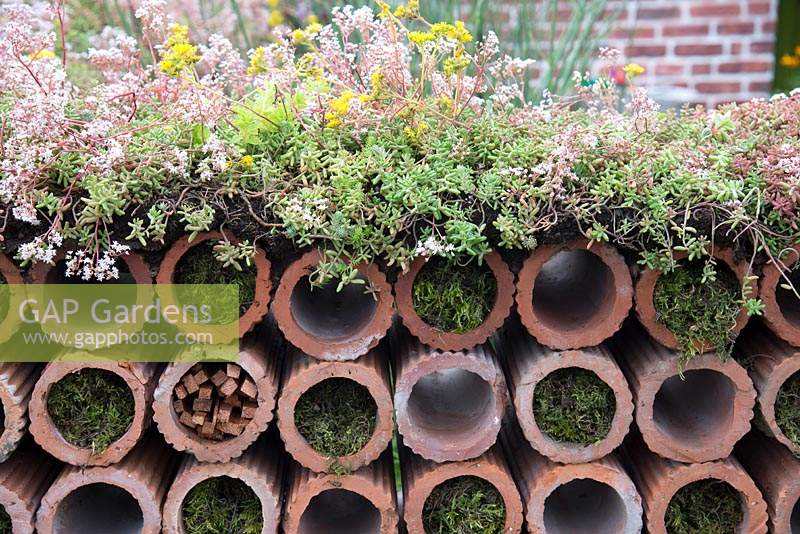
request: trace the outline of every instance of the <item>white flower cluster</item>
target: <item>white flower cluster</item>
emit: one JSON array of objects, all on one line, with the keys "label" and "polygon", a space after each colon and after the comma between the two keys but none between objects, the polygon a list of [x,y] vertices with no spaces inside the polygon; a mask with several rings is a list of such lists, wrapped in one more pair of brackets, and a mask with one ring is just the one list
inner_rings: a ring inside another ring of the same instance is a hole
[{"label": "white flower cluster", "polygon": [[415,252],[415,256],[430,257],[436,255],[446,256],[453,253],[455,251],[455,247],[452,243],[448,243],[434,236],[430,236],[426,239],[418,243]]},{"label": "white flower cluster", "polygon": [[62,245],[63,239],[59,233],[54,231],[50,233],[47,237],[41,236],[36,237],[33,241],[23,244],[18,248],[17,255],[20,260],[24,262],[38,262],[53,263],[58,248]]},{"label": "white flower cluster", "polygon": [[66,269],[65,273],[67,277],[78,276],[84,280],[96,279],[98,281],[105,281],[119,278],[119,271],[116,265],[116,258],[121,255],[125,254],[131,249],[126,245],[117,242],[112,242],[107,250],[103,251],[99,257],[88,253],[84,250],[70,251],[66,252]]}]

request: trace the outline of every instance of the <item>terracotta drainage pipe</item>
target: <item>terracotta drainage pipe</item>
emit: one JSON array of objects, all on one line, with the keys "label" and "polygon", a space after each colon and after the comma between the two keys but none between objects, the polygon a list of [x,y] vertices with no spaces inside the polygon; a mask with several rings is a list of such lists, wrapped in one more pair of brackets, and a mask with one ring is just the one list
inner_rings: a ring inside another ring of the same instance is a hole
[{"label": "terracotta drainage pipe", "polygon": [[[283,375],[282,386],[277,409],[277,425],[287,451],[303,466],[316,472],[327,472],[334,466],[353,471],[376,460],[389,444],[393,434],[393,409],[390,378],[384,349],[380,346],[354,361],[330,362],[316,360],[295,349],[290,349]],[[295,425],[295,408],[302,395],[311,388],[329,379],[349,379],[366,388],[374,401],[377,408],[375,430],[363,448],[357,452],[346,456],[330,457],[315,451]]]},{"label": "terracotta drainage pipe", "polygon": [[320,359],[334,361],[352,360],[366,353],[382,339],[391,325],[394,307],[391,287],[378,267],[373,264],[360,264],[356,267],[365,283],[347,285],[341,291],[337,291],[338,282],[333,280],[320,287],[312,287],[309,282],[309,276],[323,259],[322,253],[316,249],[306,253],[288,267],[281,278],[272,307],[273,313],[287,340],[310,356]]},{"label": "terracotta drainage pipe", "polygon": [[[239,335],[243,336],[257,325],[267,313],[270,298],[271,284],[271,265],[264,252],[260,247],[256,247],[253,262],[255,269],[255,290],[253,302],[239,320]],[[180,261],[192,248],[209,241],[228,241],[234,244],[240,243],[239,239],[233,235],[220,232],[204,232],[199,234],[189,243],[189,236],[185,236],[175,242],[167,252],[160,266],[155,282],[160,285],[175,283],[175,271]],[[214,341],[221,342],[231,341],[231,339],[222,339],[222,333],[229,330],[223,326],[219,329],[214,329],[213,326],[203,326],[207,331],[217,331],[219,338]],[[168,299],[174,299],[174,295],[169,294]]]},{"label": "terracotta drainage pipe", "polygon": [[411,265],[408,271],[400,275],[394,287],[396,296],[398,312],[404,324],[410,332],[424,343],[436,349],[454,351],[473,347],[483,343],[502,325],[509,314],[513,303],[514,285],[514,277],[499,253],[493,251],[484,258],[496,281],[495,300],[489,313],[481,325],[474,329],[463,333],[446,332],[429,325],[416,313],[413,303],[413,290],[415,279],[430,258],[418,257]]},{"label": "terracotta drainage pipe", "polygon": [[[277,329],[268,325],[263,325],[243,340],[238,359],[235,363],[246,376],[247,381],[254,384],[254,398],[248,402],[252,407],[252,416],[238,435],[228,434],[221,440],[209,439],[183,423],[181,419],[182,413],[176,412],[176,391],[181,390],[187,395],[184,383],[195,367],[194,363],[172,363],[162,373],[155,391],[153,405],[153,419],[164,438],[174,449],[191,453],[201,462],[226,462],[241,455],[267,427],[272,420],[279,383],[281,366],[285,349]],[[208,377],[207,385],[216,377]]]},{"label": "terracotta drainage pipe", "polygon": [[[779,337],[794,346],[800,346],[800,301],[793,291],[800,293],[800,269],[797,263],[800,258],[800,245],[796,245],[782,262],[786,268],[782,270],[777,263],[771,262],[765,266],[760,281],[760,293],[764,306],[764,320]],[[790,281],[795,290],[780,287],[786,284]]]},{"label": "terracotta drainage pipe", "polygon": [[686,363],[681,374],[679,366],[679,354],[655,342],[644,332],[635,325],[629,325],[609,343],[631,386],[634,398],[636,423],[648,447],[660,456],[683,462],[705,462],[724,458],[731,454],[734,445],[750,428],[756,394],[753,384],[745,369],[731,357],[724,362],[714,352],[697,356]]},{"label": "terracotta drainage pipe", "polygon": [[495,443],[508,400],[508,395],[504,377],[492,348],[487,344],[462,351],[439,351],[426,346],[410,335],[393,336],[395,367],[395,389],[394,400],[398,429],[408,447],[424,458],[438,462],[465,460],[480,456]]},{"label": "terracotta drainage pipe", "polygon": [[522,513],[523,508],[519,492],[500,448],[497,444],[477,458],[464,461],[439,463],[426,460],[407,449],[401,451],[404,503],[404,519],[409,533],[421,533],[425,531],[423,525],[423,513],[426,501],[437,486],[455,478],[467,476],[477,477],[490,483],[498,492],[504,501],[505,511],[505,525],[502,532],[509,533],[520,532],[523,520]]},{"label": "terracotta drainage pipe", "polygon": [[[21,286],[24,282],[19,270],[14,262],[4,255],[0,253],[0,275],[5,283],[10,286]],[[5,317],[0,317],[0,343],[3,343],[17,333],[20,322],[18,313],[12,313],[12,306],[10,305]],[[9,291],[9,304],[13,303],[16,293],[13,287],[6,287]]]},{"label": "terracotta drainage pipe", "polygon": [[258,496],[261,506],[263,525],[260,534],[276,534],[281,521],[282,489],[285,461],[282,447],[273,441],[261,438],[242,455],[225,463],[200,463],[193,457],[188,455],[183,458],[176,477],[167,493],[163,509],[163,533],[168,534],[185,534],[183,515],[183,503],[190,491],[203,481],[219,477],[229,477],[241,481]]},{"label": "terracotta drainage pipe", "polygon": [[0,464],[0,505],[10,517],[12,532],[16,534],[34,534],[35,515],[42,497],[61,470],[62,465],[50,456],[44,453],[37,447],[33,445],[32,440],[27,440],[11,457]]},{"label": "terracotta drainage pipe", "polygon": [[642,502],[635,486],[614,454],[586,463],[562,464],[551,461],[534,450],[511,422],[502,431],[501,442],[513,474],[517,482],[525,506],[528,531],[533,534],[569,534],[579,532],[590,532],[598,534],[638,534],[642,529]]},{"label": "terracotta drainage pipe", "polygon": [[632,285],[630,273],[624,259],[612,246],[600,243],[593,243],[590,248],[588,240],[580,239],[557,245],[549,245],[538,247],[524,263],[518,277],[516,299],[517,307],[522,323],[539,342],[554,349],[573,349],[597,345],[615,333],[627,316],[632,304]]},{"label": "terracotta drainage pipe", "polygon": [[21,364],[1,363],[0,368],[0,402],[2,402],[2,433],[0,433],[0,462],[5,461],[17,447],[27,430],[29,419],[28,408],[32,391],[43,369],[42,365],[33,363]]},{"label": "terracotta drainage pipe", "polygon": [[[536,450],[553,461],[564,463],[584,463],[604,457],[620,445],[627,434],[633,418],[633,405],[631,392],[626,379],[609,350],[604,346],[575,350],[558,351],[546,348],[535,341],[524,329],[514,328],[496,337],[498,353],[502,354],[506,363],[508,383],[516,415],[525,437]],[[555,371],[572,368],[583,369],[592,372],[613,390],[615,401],[615,411],[608,434],[598,442],[588,445],[557,441],[543,432],[536,422],[533,406],[537,384]]]},{"label": "terracotta drainage pipe", "polygon": [[[638,279],[635,287],[636,313],[640,322],[653,338],[660,343],[671,349],[679,349],[680,345],[675,335],[662,323],[658,321],[658,315],[653,301],[656,284],[662,272],[656,269],[644,269]],[[718,248],[713,251],[713,257],[717,259],[719,264],[730,269],[741,283],[748,272],[747,265],[736,261],[732,249]],[[733,331],[738,334],[748,321],[747,311],[742,307],[736,319]],[[750,295],[753,299],[758,296],[758,288],[755,281],[750,281],[750,287],[751,291]],[[713,347],[701,342],[696,344],[696,348],[701,351],[714,351]],[[683,252],[677,252],[672,255],[676,262],[687,258],[687,254]]]},{"label": "terracotta drainage pipe", "polygon": [[158,534],[161,530],[161,505],[178,466],[179,456],[166,445],[157,433],[150,433],[119,463],[104,467],[86,467],[66,466],[42,499],[37,515],[36,526],[38,534],[106,534],[110,532],[135,532],[143,534]]},{"label": "terracotta drainage pipe", "polygon": [[766,501],[770,524],[770,533],[800,534],[800,474],[800,460],[780,444],[758,432],[752,431],[736,445],[736,456],[761,490]]},{"label": "terracotta drainage pipe", "polygon": [[287,481],[287,497],[282,530],[287,534],[315,534],[323,532],[327,534],[393,534],[398,532],[398,517],[392,456],[385,452],[378,460],[355,471],[342,475],[316,473],[294,463]]},{"label": "terracotta drainage pipe", "polygon": [[[130,363],[111,361],[103,361],[95,357],[94,362],[88,352],[84,361],[59,361],[48,363],[34,387],[29,404],[30,418],[30,432],[36,441],[43,449],[62,461],[73,465],[86,466],[103,466],[119,462],[136,445],[151,422],[153,394],[161,368],[161,364],[145,363]],[[134,413],[132,422],[126,433],[102,452],[95,453],[90,449],[77,447],[68,442],[62,437],[50,416],[47,406],[47,398],[51,387],[65,377],[86,369],[101,369],[114,374],[121,378],[129,388],[134,400]],[[77,353],[73,353],[70,357],[75,357]]]},{"label": "terracotta drainage pipe", "polygon": [[686,464],[662,458],[652,453],[642,444],[640,439],[630,439],[621,449],[621,455],[631,476],[639,489],[643,500],[647,531],[651,534],[667,534],[665,516],[669,503],[678,491],[691,483],[708,479],[715,479],[727,483],[740,493],[743,520],[736,532],[752,534],[767,534],[767,506],[759,489],[739,462],[732,456],[721,460],[702,463]]},{"label": "terracotta drainage pipe", "polygon": [[800,447],[789,439],[780,428],[776,420],[775,405],[778,394],[786,381],[800,370],[800,350],[793,347],[762,326],[753,324],[746,330],[736,346],[736,353],[752,361],[750,374],[758,394],[757,399],[758,409],[755,421],[760,428],[790,450],[793,454],[800,455]]}]

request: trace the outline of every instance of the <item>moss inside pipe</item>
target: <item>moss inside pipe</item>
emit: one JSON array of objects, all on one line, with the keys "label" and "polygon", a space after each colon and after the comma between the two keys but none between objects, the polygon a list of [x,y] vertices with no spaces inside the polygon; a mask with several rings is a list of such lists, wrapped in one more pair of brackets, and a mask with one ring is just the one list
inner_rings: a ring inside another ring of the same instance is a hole
[{"label": "moss inside pipe", "polygon": [[481,478],[473,476],[460,476],[446,481],[435,487],[425,502],[422,515],[425,534],[470,534],[474,533],[491,534],[502,532],[504,528],[506,515],[505,504],[498,490],[489,482]]},{"label": "moss inside pipe", "polygon": [[[183,302],[188,302],[199,305],[210,305],[215,324],[224,324],[236,320],[247,311],[255,299],[256,269],[254,265],[247,265],[240,261],[241,271],[233,266],[226,266],[216,258],[213,242],[205,241],[189,249],[181,258],[176,265],[174,277],[174,284],[235,284],[238,288],[238,303],[228,302],[217,293],[197,288],[179,288],[177,298]],[[229,310],[238,309],[238,316],[231,316]]]},{"label": "moss inside pipe", "polygon": [[352,380],[343,378],[329,378],[315,385],[301,395],[296,404],[294,417],[296,428],[314,450],[325,456],[335,458],[356,453],[362,449],[374,434],[377,420],[377,405],[366,387]]},{"label": "moss inside pipe", "polygon": [[263,527],[263,515],[260,500],[253,490],[240,480],[224,476],[204,480],[191,489],[183,501],[182,509],[183,523],[186,534],[260,534]]},{"label": "moss inside pipe", "polygon": [[12,534],[12,524],[10,516],[7,512],[4,507],[0,506],[0,534]]},{"label": "moss inside pipe", "polygon": [[555,441],[584,445],[592,444],[602,440],[608,435],[616,411],[616,402],[613,390],[593,372],[585,369],[571,367],[554,371],[538,383],[534,389],[533,412],[536,423],[541,431]]},{"label": "moss inside pipe", "polygon": [[494,274],[485,263],[479,264],[475,258],[464,264],[452,259],[434,257],[428,261],[415,278],[412,291],[412,300],[415,311],[424,322],[432,327],[444,332],[461,333],[473,330],[481,325],[490,312],[494,304],[497,288]]},{"label": "moss inside pipe", "polygon": [[682,488],[674,495],[669,504],[665,516],[665,523],[668,534],[734,534],[743,520],[744,515],[739,492],[729,484],[717,479],[705,479],[687,485]]},{"label": "moss inside pipe", "polygon": [[132,392],[122,378],[112,372],[101,369],[86,368],[66,376],[51,386],[47,395],[47,409],[51,419],[62,437],[69,443],[80,448],[91,449],[93,453],[99,453],[104,451],[127,432],[133,421],[135,403]]},{"label": "moss inside pipe", "polygon": [[776,422],[779,428],[790,441],[800,447],[800,372],[793,374],[783,383],[778,392],[774,406]]},{"label": "moss inside pipe", "polygon": [[697,343],[713,347],[721,358],[730,357],[735,339],[734,328],[739,311],[742,305],[741,286],[735,275],[728,269],[718,264],[715,269],[710,269],[705,262],[693,262],[682,262],[674,269],[661,275],[656,282],[653,295],[653,301],[658,319],[663,324],[675,335],[683,352],[683,362],[687,361],[698,354]]}]

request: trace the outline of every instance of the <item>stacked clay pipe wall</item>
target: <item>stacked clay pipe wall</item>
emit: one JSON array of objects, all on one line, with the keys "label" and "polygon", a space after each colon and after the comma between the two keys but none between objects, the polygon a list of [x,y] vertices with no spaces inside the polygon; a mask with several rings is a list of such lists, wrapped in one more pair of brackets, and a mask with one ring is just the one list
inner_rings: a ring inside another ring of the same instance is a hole
[{"label": "stacked clay pipe wall", "polygon": [[425,345],[401,331],[392,337],[395,366],[395,391],[394,400],[398,430],[409,448],[424,458],[438,462],[464,460],[479,456],[495,443],[508,400],[505,379],[493,350],[488,344],[461,351],[440,351]]},{"label": "stacked clay pipe wall", "polygon": [[539,343],[555,349],[573,349],[598,345],[618,330],[632,305],[632,286],[630,273],[624,259],[613,247],[600,243],[589,244],[587,240],[577,240],[559,245],[549,245],[538,247],[524,263],[518,276],[516,297],[517,309],[522,323]]},{"label": "stacked clay pipe wall", "polygon": [[33,534],[37,509],[45,492],[50,486],[61,470],[61,464],[52,457],[40,450],[28,436],[25,441],[11,456],[0,463],[0,505],[5,512],[9,516],[11,529],[14,534]]},{"label": "stacked clay pipe wall", "polygon": [[760,293],[764,306],[764,320],[777,336],[794,346],[800,346],[800,298],[797,293],[800,289],[800,270],[797,263],[800,258],[800,244],[794,248],[784,257],[769,263],[765,266],[760,281]]},{"label": "stacked clay pipe wall", "polygon": [[[508,329],[495,338],[499,353],[504,357],[508,379],[508,384],[515,412],[525,437],[537,451],[554,461],[565,463],[583,463],[604,457],[621,444],[633,419],[633,407],[632,396],[625,377],[608,349],[604,346],[582,349],[559,351],[549,349],[539,344],[523,329],[517,327]],[[615,403],[613,416],[607,436],[589,445],[557,441],[542,431],[537,422],[534,411],[536,385],[554,372],[569,369],[580,369],[590,371],[612,389]]]},{"label": "stacked clay pipe wall", "polygon": [[29,415],[28,410],[31,394],[42,370],[42,366],[38,364],[19,364],[1,363],[0,368],[0,399],[2,403],[2,431],[0,435],[0,462],[8,458],[15,449],[28,430]]},{"label": "stacked clay pipe wall", "polygon": [[681,369],[678,364],[679,354],[655,342],[636,325],[629,324],[609,343],[631,386],[634,398],[636,423],[648,447],[660,456],[684,462],[704,462],[721,459],[730,455],[736,442],[749,430],[755,402],[756,392],[746,370],[732,358],[723,361],[715,353],[705,353],[692,359]]}]

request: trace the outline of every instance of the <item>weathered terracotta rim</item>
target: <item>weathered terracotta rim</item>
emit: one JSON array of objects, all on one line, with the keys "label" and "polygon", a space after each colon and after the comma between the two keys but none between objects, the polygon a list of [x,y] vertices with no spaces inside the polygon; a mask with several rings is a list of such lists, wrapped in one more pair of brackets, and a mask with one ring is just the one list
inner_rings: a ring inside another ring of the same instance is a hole
[{"label": "weathered terracotta rim", "polygon": [[396,296],[398,313],[407,329],[424,343],[437,349],[455,351],[470,348],[483,343],[496,331],[501,327],[510,313],[513,302],[514,286],[514,277],[507,265],[498,252],[493,251],[483,258],[496,279],[496,292],[493,306],[481,325],[470,331],[463,333],[456,333],[441,331],[425,323],[416,312],[413,305],[413,288],[416,277],[431,257],[417,257],[410,266],[408,271],[400,275],[394,287]]},{"label": "weathered terracotta rim", "polygon": [[[173,393],[175,387],[194,364],[190,363],[172,363],[162,373],[154,394],[153,407],[153,419],[164,438],[175,450],[189,452],[202,462],[227,462],[242,455],[267,427],[272,420],[278,385],[266,368],[259,368],[255,357],[251,355],[248,348],[242,348],[237,364],[256,382],[258,394],[256,401],[258,405],[255,416],[248,424],[240,435],[220,441],[207,440],[181,424],[173,406]],[[267,358],[275,356],[267,354]]]},{"label": "weathered terracotta rim", "polygon": [[694,464],[672,464],[669,469],[669,475],[656,478],[651,494],[660,496],[648,501],[647,528],[653,534],[666,534],[665,523],[665,513],[670,501],[680,489],[694,482],[711,478],[720,480],[729,484],[740,493],[742,511],[744,515],[742,522],[736,532],[749,533],[766,532],[767,505],[754,482],[735,459],[731,458],[725,461],[718,461]]},{"label": "weathered terracotta rim", "polygon": [[[260,247],[256,246],[253,264],[256,270],[255,275],[255,292],[252,304],[239,319],[239,337],[243,336],[254,328],[256,324],[260,322],[266,314],[270,300],[271,286],[271,265],[264,252]],[[189,236],[185,236],[176,241],[168,250],[160,266],[156,279],[157,286],[174,283],[175,269],[182,258],[190,249],[208,241],[228,241],[234,244],[238,244],[242,242],[234,235],[221,232],[201,232],[189,243]],[[230,330],[223,325],[204,325],[204,331],[213,332],[215,341],[221,343],[229,342],[234,339],[223,335]],[[165,291],[161,289],[160,293],[164,299],[174,303],[175,297],[171,291]]]},{"label": "weathered terracotta rim", "polygon": [[733,359],[723,361],[715,353],[706,353],[694,358],[684,365],[683,372],[698,371],[713,371],[725,376],[731,383],[734,393],[730,424],[714,439],[710,439],[695,446],[675,438],[659,428],[654,417],[654,405],[657,393],[668,379],[680,375],[674,360],[663,360],[655,367],[650,369],[646,376],[640,377],[636,403],[635,420],[645,442],[650,450],[662,457],[688,463],[708,462],[724,458],[730,455],[736,442],[749,431],[756,398],[755,388],[746,370]]},{"label": "weathered terracotta rim", "polygon": [[[662,272],[656,269],[644,269],[636,283],[635,290],[635,308],[638,319],[652,337],[666,347],[677,350],[681,348],[676,336],[662,323],[658,319],[658,315],[653,300],[656,283]],[[737,278],[741,284],[749,272],[746,264],[735,261],[733,250],[726,248],[717,248],[712,251],[712,256],[728,267]],[[749,319],[746,309],[742,307],[737,316],[733,331],[736,335],[743,329]],[[714,347],[705,343],[699,342],[694,345],[698,351],[705,352],[714,351]],[[755,281],[751,280],[749,286],[751,291],[750,297],[755,299],[758,295],[758,286]],[[672,254],[675,261],[680,261],[689,257],[686,252],[679,251]]]},{"label": "weathered terracotta rim", "polygon": [[[90,363],[70,362],[52,362],[46,366],[35,386],[29,403],[30,423],[29,430],[36,442],[47,452],[66,463],[79,466],[105,466],[121,461],[137,443],[150,423],[150,402],[152,386],[132,372],[126,364],[111,361],[107,362],[97,360]],[[126,433],[108,447],[105,451],[95,454],[89,449],[76,447],[65,440],[61,435],[51,417],[47,408],[47,397],[52,386],[69,374],[90,368],[108,371],[120,377],[126,384],[130,390],[134,400],[134,413],[132,422]]]},{"label": "weathered terracotta rim", "polygon": [[[516,295],[517,308],[521,321],[531,335],[542,344],[555,349],[575,349],[597,345],[614,334],[620,328],[632,305],[633,289],[629,270],[623,257],[612,246],[601,243],[591,243],[585,239],[578,239],[564,243],[538,247],[525,261],[518,276]],[[613,290],[609,295],[609,303],[596,313],[581,329],[559,329],[547,324],[538,317],[533,305],[533,297],[536,279],[545,263],[562,251],[585,251],[593,254],[604,263],[613,277]]]},{"label": "weathered terracotta rim", "polygon": [[[315,362],[295,375],[286,377],[282,385],[282,391],[277,406],[277,425],[287,451],[303,466],[315,472],[326,473],[334,462],[352,471],[375,461],[388,446],[393,436],[394,410],[390,391],[384,386],[383,378],[371,368],[359,362]],[[377,409],[375,430],[367,443],[357,453],[336,458],[324,456],[311,447],[295,425],[294,420],[295,407],[300,397],[313,386],[329,378],[343,378],[353,380],[367,389],[375,402]]]},{"label": "weathered terracotta rim", "polygon": [[[407,447],[422,457],[436,462],[463,461],[483,455],[497,440],[508,398],[504,376],[495,358],[488,359],[476,357],[471,351],[463,352],[432,352],[414,365],[404,369],[396,378],[394,400],[398,431]],[[428,430],[412,422],[407,408],[410,397],[417,382],[428,375],[446,369],[458,369],[472,373],[480,377],[489,387],[493,397],[473,432],[470,440],[462,439],[455,443],[448,438],[436,439],[436,429]]]},{"label": "weathered terracotta rim", "polygon": [[[41,370],[41,364],[0,364],[0,374],[4,379],[0,381],[0,403],[2,403],[3,417],[3,424],[0,430],[0,462],[4,462],[17,448],[20,442],[26,434],[29,421],[28,408],[31,393],[35,384],[38,380]],[[20,379],[16,376],[20,371],[26,375]],[[14,369],[4,377],[5,371]]]},{"label": "weathered terracotta rim", "polygon": [[[580,350],[570,350],[554,353],[549,357],[540,358],[532,368],[533,372],[527,374],[514,391],[514,404],[520,426],[525,437],[537,451],[555,462],[571,464],[583,463],[604,457],[609,454],[621,444],[628,432],[633,419],[633,399],[627,380],[613,358],[606,352],[598,354]],[[569,368],[578,368],[590,371],[611,388],[615,398],[615,413],[608,433],[604,439],[589,445],[574,444],[556,441],[543,432],[536,422],[533,411],[533,405],[535,389],[538,384],[553,372]]]},{"label": "weathered terracotta rim", "polygon": [[761,382],[762,387],[758,390],[757,401],[761,416],[761,422],[767,425],[769,431],[776,440],[785,446],[796,456],[800,456],[800,446],[789,439],[778,425],[775,413],[775,404],[781,388],[789,378],[800,371],[800,354],[795,352],[793,357],[789,357],[782,360],[772,369],[766,380]]},{"label": "weathered terracotta rim", "polygon": [[361,263],[355,267],[368,282],[376,299],[376,307],[371,320],[356,333],[344,339],[331,340],[316,336],[304,330],[296,320],[292,312],[292,294],[295,287],[302,279],[309,275],[324,258],[318,248],[308,252],[289,265],[280,280],[272,306],[272,312],[279,327],[288,341],[308,355],[318,359],[330,361],[342,361],[355,359],[373,349],[385,335],[392,323],[394,304],[391,288],[382,272],[376,265]]},{"label": "weathered terracotta rim", "polygon": [[[800,257],[800,245],[796,245],[782,262],[788,271],[774,261],[764,266],[763,272],[760,282],[760,293],[764,308],[764,320],[773,332],[780,338],[794,346],[800,346],[800,324],[793,323],[787,319],[777,300],[777,295],[781,284],[785,283],[784,275],[798,268],[797,262]],[[795,289],[800,292],[800,287]]]}]

